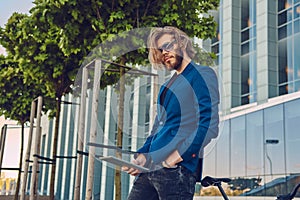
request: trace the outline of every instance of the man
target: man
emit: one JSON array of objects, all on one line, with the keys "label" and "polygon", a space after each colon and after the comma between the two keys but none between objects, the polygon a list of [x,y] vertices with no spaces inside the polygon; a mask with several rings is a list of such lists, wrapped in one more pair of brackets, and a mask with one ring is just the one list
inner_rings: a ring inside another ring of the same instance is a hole
[{"label": "man", "polygon": [[218,105],[219,101],[218,84],[216,76],[214,72],[210,67],[197,65],[192,60],[195,54],[191,41],[185,33],[174,27],[166,27],[162,28],[154,28],[151,32],[148,39],[149,55],[150,62],[156,67],[163,67],[170,71],[175,70],[175,72],[171,79],[164,84],[161,88],[158,97],[158,102],[157,115],[150,135],[134,157],[133,163],[150,168],[151,172],[141,173],[138,169],[123,167],[122,169],[128,173],[137,177],[127,200],[165,200],[169,199],[173,200],[182,199],[186,200],[193,199],[195,185],[197,176],[196,172],[201,173],[197,169],[199,161],[199,153],[201,148],[204,143],[208,143],[211,138],[217,136],[219,119],[218,114]]}]

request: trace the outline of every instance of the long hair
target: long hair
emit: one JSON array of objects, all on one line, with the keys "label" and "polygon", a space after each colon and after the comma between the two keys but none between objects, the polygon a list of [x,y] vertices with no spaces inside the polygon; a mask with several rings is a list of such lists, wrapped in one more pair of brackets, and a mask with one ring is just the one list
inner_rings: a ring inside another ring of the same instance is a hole
[{"label": "long hair", "polygon": [[152,29],[149,35],[147,43],[149,50],[149,52],[148,57],[150,62],[155,69],[162,68],[163,68],[163,66],[161,60],[162,53],[158,50],[157,41],[162,35],[167,34],[173,35],[178,45],[179,43],[181,48],[181,49],[186,51],[187,55],[192,59],[195,55],[195,51],[191,40],[188,36],[187,34],[175,27],[169,26],[167,26],[163,27],[157,27]]}]

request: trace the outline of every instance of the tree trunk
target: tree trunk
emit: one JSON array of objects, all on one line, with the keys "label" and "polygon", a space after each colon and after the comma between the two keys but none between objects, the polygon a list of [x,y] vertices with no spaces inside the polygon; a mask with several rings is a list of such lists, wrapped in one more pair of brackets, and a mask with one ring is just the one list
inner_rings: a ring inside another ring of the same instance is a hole
[{"label": "tree trunk", "polygon": [[34,99],[31,103],[30,123],[30,127],[29,132],[27,144],[27,150],[25,156],[24,171],[23,175],[23,179],[21,191],[20,200],[25,200],[26,189],[28,176],[29,162],[26,162],[30,157],[32,143],[33,129],[34,125],[34,121],[36,110],[36,103]]},{"label": "tree trunk", "polygon": [[19,164],[19,168],[17,182],[16,189],[15,193],[14,200],[18,200],[19,193],[20,187],[21,178],[22,164],[23,156],[24,140],[24,122],[21,122],[21,144],[20,153]]},{"label": "tree trunk", "polygon": [[58,141],[59,125],[60,118],[61,102],[61,96],[59,97],[57,97],[56,106],[55,127],[55,129],[53,141],[53,149],[52,154],[53,158],[53,163],[51,169],[50,189],[50,199],[53,200],[55,199],[54,188],[55,190],[55,179],[56,165],[56,161]]},{"label": "tree trunk", "polygon": [[[125,69],[122,67],[120,67],[120,74],[119,93],[119,103],[118,118],[118,122],[117,141],[117,147],[121,149],[122,149],[123,129],[123,121],[124,109],[124,105],[125,85]],[[115,194],[115,200],[121,200],[121,191],[122,193],[121,186],[121,172],[120,167],[116,167],[115,172],[115,187],[116,191]],[[115,156],[121,158],[122,156],[122,154],[121,153],[117,151]],[[120,64],[125,64],[123,63],[122,63]]]}]

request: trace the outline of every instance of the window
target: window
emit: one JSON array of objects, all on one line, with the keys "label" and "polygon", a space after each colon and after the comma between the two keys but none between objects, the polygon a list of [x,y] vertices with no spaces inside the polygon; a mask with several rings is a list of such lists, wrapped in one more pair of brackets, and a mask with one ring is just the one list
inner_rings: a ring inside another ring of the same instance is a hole
[{"label": "window", "polygon": [[289,102],[288,101],[285,105],[285,121],[284,119],[285,124],[286,132],[285,130],[286,136],[286,143],[287,159],[286,157],[287,165],[287,171],[290,173],[299,173],[300,167],[300,156],[299,151],[300,153],[299,140],[300,140],[299,129],[298,124],[300,120],[300,114],[299,107],[300,99]]},{"label": "window", "polygon": [[250,23],[250,21],[249,14],[250,16],[249,9],[249,0],[242,0],[241,3],[241,29],[245,29],[245,28],[249,27]]},{"label": "window", "polygon": [[294,12],[294,17],[295,19],[300,17],[300,5],[296,6],[295,5]]},{"label": "window", "polygon": [[[218,141],[214,142],[216,143],[214,147],[211,148],[216,148],[216,162],[217,160],[216,169],[216,176],[221,177],[229,177],[229,163],[230,159],[229,155],[230,150],[229,149],[231,145],[230,146],[229,134],[230,136],[229,124],[229,120],[227,120],[220,125],[219,137]],[[210,152],[206,153],[209,154]],[[206,150],[205,153],[207,152]]]},{"label": "window", "polygon": [[245,116],[240,116],[242,117],[233,118],[231,121],[231,145],[231,168],[230,172],[231,176],[236,177],[241,176],[245,176],[246,173],[245,170],[246,163],[245,162]]},{"label": "window", "polygon": [[258,174],[263,174],[263,142],[264,144],[263,137],[263,112],[261,111],[256,111],[258,112],[249,113],[246,117],[246,128],[247,126],[246,133],[246,175],[249,176],[254,176]]},{"label": "window", "polygon": [[[248,104],[256,101],[256,79],[254,78],[256,75],[256,0],[242,0],[241,3],[241,61],[241,92],[240,96],[241,100],[241,105]],[[250,62],[250,60],[254,60],[254,62]]]},{"label": "window", "polygon": [[[265,109],[264,114],[264,126],[265,136],[264,140],[265,142],[265,146],[266,156],[269,156],[269,158],[265,157],[266,172],[264,173],[271,175],[269,178],[271,178],[272,174],[274,175],[278,174],[284,174],[285,172],[284,153],[284,128],[283,121],[284,123],[283,116],[283,105],[281,104],[282,105],[275,106]],[[269,139],[275,139],[279,141],[278,144],[269,144],[265,141]]]},{"label": "window", "polygon": [[300,49],[297,44],[299,44],[300,20],[300,0],[286,0],[284,1],[278,1],[278,81],[279,95],[282,95],[293,92],[298,91],[298,82],[300,77],[299,64],[300,60],[299,59],[300,54],[299,51]]}]

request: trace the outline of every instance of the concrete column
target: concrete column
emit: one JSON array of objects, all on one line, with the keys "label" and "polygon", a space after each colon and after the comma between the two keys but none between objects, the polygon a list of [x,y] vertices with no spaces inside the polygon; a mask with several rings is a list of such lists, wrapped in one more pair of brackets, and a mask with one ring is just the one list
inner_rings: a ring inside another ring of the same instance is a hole
[{"label": "concrete column", "polygon": [[269,97],[277,96],[278,92],[277,87],[277,38],[276,17],[277,13],[276,9],[276,5],[273,1],[267,0],[257,0],[257,99],[258,105],[267,101]]},{"label": "concrete column", "polygon": [[222,60],[223,60],[222,66],[223,66],[222,72],[223,76],[222,78],[224,87],[223,102],[225,103],[224,108],[225,112],[229,111],[233,107],[240,105],[241,100],[240,96],[241,92],[241,78],[240,55],[240,1],[238,0],[223,1],[223,16],[219,16],[223,18],[223,38],[222,42],[223,50]]}]

